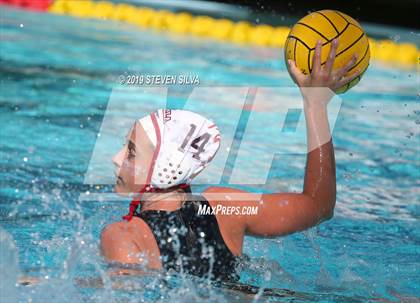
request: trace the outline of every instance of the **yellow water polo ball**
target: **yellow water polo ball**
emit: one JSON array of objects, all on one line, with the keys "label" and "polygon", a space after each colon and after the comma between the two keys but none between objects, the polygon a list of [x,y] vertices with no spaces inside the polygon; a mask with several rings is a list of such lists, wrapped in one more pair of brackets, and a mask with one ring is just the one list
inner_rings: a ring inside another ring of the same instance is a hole
[{"label": "yellow water polo ball", "polygon": [[318,40],[322,41],[322,51],[321,58],[322,64],[325,64],[334,39],[338,39],[339,43],[333,68],[338,69],[348,63],[354,54],[358,56],[356,62],[349,71],[348,75],[353,74],[356,70],[360,70],[360,75],[353,80],[342,87],[336,90],[336,93],[343,93],[358,83],[369,65],[370,53],[368,37],[358,22],[349,16],[341,12],[333,10],[322,10],[311,13],[298,21],[292,28],[286,40],[284,49],[286,62],[290,59],[294,60],[303,73],[308,74],[312,71],[312,60],[316,44]]}]

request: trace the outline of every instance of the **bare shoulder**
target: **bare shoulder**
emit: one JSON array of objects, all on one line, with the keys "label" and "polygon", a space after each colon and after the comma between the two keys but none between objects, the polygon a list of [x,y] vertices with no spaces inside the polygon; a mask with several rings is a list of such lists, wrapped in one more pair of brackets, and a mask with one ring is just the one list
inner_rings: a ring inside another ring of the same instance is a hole
[{"label": "bare shoulder", "polygon": [[230,187],[216,186],[210,186],[203,191],[203,195],[205,193],[248,193],[248,192],[243,190]]},{"label": "bare shoulder", "polygon": [[203,191],[202,195],[207,199],[212,208],[222,210],[219,212],[216,211],[215,216],[217,220],[221,234],[226,244],[234,255],[241,255],[246,223],[246,215],[238,214],[233,211],[239,207],[244,205],[244,201],[249,201],[254,199],[253,194],[243,190],[229,187],[222,187],[217,186],[213,187],[210,187]]},{"label": "bare shoulder", "polygon": [[123,233],[131,235],[134,239],[141,242],[149,240],[150,238],[154,238],[153,234],[146,222],[140,218],[134,217],[129,221],[121,221],[112,223],[108,225],[103,229],[101,234],[101,238],[107,237],[111,237],[113,238],[118,236]]},{"label": "bare shoulder", "polygon": [[128,221],[122,221],[116,222],[106,225],[103,229],[101,234],[104,236],[110,234],[114,233],[127,232],[133,232],[135,229],[143,227],[146,223],[142,220],[140,218],[134,217],[132,220]]},{"label": "bare shoulder", "polygon": [[261,197],[261,195],[245,191],[240,189],[229,187],[215,186],[206,188],[202,194],[209,202],[211,205],[211,202],[224,205],[235,205],[239,204],[242,205],[247,204],[247,202],[252,204],[258,201]]},{"label": "bare shoulder", "polygon": [[159,249],[155,238],[151,230],[145,221],[137,217],[133,217],[129,222],[125,221],[116,222],[108,225],[102,230],[101,237],[101,251],[107,261],[116,261],[122,263],[141,263],[146,262],[148,267],[154,269],[161,268],[161,263],[159,259],[160,255]]}]

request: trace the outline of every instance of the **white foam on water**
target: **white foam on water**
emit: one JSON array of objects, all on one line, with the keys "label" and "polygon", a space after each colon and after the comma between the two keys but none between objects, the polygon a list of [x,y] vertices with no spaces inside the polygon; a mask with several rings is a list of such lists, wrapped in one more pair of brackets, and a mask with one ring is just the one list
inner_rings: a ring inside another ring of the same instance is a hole
[{"label": "white foam on water", "polygon": [[0,227],[0,280],[1,278],[0,287],[0,301],[5,303],[18,301],[18,290],[16,286],[17,281],[20,270],[18,264],[18,251],[14,242],[13,237]]}]

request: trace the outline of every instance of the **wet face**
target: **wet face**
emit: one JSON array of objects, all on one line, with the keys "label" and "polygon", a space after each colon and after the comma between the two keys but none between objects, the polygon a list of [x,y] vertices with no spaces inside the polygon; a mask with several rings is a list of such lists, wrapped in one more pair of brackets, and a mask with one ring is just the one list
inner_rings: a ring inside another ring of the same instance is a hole
[{"label": "wet face", "polygon": [[115,174],[117,178],[115,186],[115,192],[121,194],[138,193],[144,186],[146,182],[147,176],[151,163],[154,151],[154,147],[150,141],[143,128],[138,122],[136,122],[126,137],[126,142],[120,151],[112,159],[115,166]]}]

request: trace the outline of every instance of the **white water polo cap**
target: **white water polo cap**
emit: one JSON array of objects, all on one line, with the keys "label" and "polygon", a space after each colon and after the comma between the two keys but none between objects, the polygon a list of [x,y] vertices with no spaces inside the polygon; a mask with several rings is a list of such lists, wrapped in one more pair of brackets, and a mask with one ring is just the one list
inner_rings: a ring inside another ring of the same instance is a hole
[{"label": "white water polo cap", "polygon": [[220,133],[214,122],[194,112],[183,110],[160,109],[147,116],[138,120],[142,126],[155,148],[153,159],[148,174],[147,184],[156,189],[164,189],[176,186],[182,184],[187,184],[207,166],[214,157],[220,146]]}]

